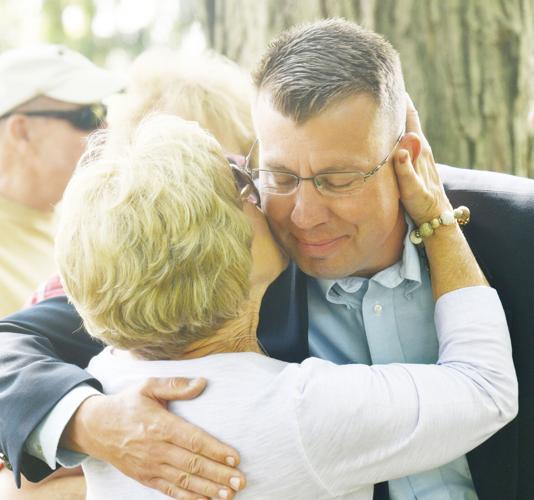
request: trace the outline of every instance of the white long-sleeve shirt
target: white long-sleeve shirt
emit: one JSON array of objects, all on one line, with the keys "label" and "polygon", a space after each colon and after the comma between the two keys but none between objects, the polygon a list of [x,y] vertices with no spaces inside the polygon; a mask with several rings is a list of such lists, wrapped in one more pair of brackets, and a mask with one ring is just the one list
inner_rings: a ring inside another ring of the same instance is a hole
[{"label": "white long-sleeve shirt", "polygon": [[[247,486],[238,498],[255,500],[342,499],[368,500],[372,498],[374,483],[431,468],[450,461],[477,446],[514,417],[517,411],[517,383],[512,362],[509,336],[503,311],[495,290],[484,287],[473,287],[445,294],[436,304],[435,318],[441,354],[436,365],[391,364],[387,365],[336,365],[313,357],[300,364],[290,364],[252,353],[228,353],[181,361],[145,361],[117,355],[109,347],[91,361],[88,370],[101,381],[106,393],[115,393],[148,377],[203,376],[210,382],[206,391],[195,400],[171,403],[171,410],[240,451],[241,468],[247,477]],[[87,499],[165,499],[164,495],[140,485],[106,463],[90,458],[83,464],[88,486]]]}]

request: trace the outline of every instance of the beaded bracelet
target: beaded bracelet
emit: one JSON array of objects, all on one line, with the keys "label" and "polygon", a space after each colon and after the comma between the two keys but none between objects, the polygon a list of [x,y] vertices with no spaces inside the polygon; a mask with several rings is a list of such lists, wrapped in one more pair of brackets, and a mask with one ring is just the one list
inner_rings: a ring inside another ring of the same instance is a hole
[{"label": "beaded bracelet", "polygon": [[438,227],[442,225],[448,226],[458,222],[459,225],[463,226],[469,223],[470,219],[470,209],[464,206],[460,206],[452,211],[447,211],[441,214],[440,216],[422,224],[417,228],[411,231],[410,236],[410,241],[416,245],[422,244],[424,238],[431,236]]}]

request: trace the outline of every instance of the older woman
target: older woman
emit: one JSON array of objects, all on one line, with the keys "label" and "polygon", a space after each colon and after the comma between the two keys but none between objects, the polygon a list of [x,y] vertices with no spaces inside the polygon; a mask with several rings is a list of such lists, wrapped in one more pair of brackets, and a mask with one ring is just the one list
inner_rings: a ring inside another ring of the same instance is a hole
[{"label": "older woman", "polygon": [[[236,163],[241,163],[254,142],[254,135],[250,110],[251,85],[249,75],[235,63],[215,53],[205,52],[194,57],[181,52],[168,49],[151,49],[142,53],[133,63],[129,73],[127,92],[113,96],[109,104],[107,120],[112,131],[110,142],[128,142],[139,123],[147,114],[158,112],[177,115],[187,120],[195,121],[215,136],[229,158]],[[43,499],[47,494],[51,498],[57,498],[59,485],[65,484],[69,487],[63,492],[64,496],[73,495],[74,486],[78,480],[80,499],[86,494],[82,478],[74,478],[71,471],[68,479],[55,476],[45,483],[33,484],[23,480],[22,490],[17,491],[12,483],[12,479],[5,471],[0,473],[0,498],[7,495],[14,499]],[[55,276],[33,294],[29,302],[33,304],[52,295],[61,295],[63,291],[58,280]]]},{"label": "older woman", "polygon": [[[438,228],[426,243],[434,284],[440,356],[437,365],[338,365],[312,358],[299,365],[281,362],[267,357],[255,335],[263,292],[288,264],[258,207],[239,194],[232,171],[216,141],[194,124],[169,116],[155,116],[142,123],[125,145],[103,146],[103,140],[94,141],[66,192],[57,245],[57,257],[65,289],[81,315],[89,332],[109,345],[87,368],[102,382],[105,391],[112,394],[148,377],[205,376],[211,383],[202,397],[170,408],[222,440],[236,444],[249,482],[240,498],[267,499],[371,499],[374,483],[437,466],[469,451],[513,418],[517,410],[516,385],[504,313],[494,289],[489,288],[456,223]],[[89,458],[84,464],[88,498],[158,499],[164,495],[138,484],[108,464]],[[410,169],[399,176],[405,207],[416,222],[420,223],[420,207],[432,192],[434,205],[447,213],[450,207],[431,164],[423,174]],[[224,489],[218,496],[226,499],[232,494]]]}]

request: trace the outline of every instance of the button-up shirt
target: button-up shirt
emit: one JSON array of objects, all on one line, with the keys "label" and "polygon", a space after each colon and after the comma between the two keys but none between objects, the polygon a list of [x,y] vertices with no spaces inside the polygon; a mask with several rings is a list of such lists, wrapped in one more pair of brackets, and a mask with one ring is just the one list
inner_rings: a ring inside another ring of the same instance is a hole
[{"label": "button-up shirt", "polygon": [[[336,280],[308,279],[309,341],[311,355],[341,364],[355,363],[370,364],[405,363],[435,363],[438,358],[438,345],[434,321],[434,304],[429,273],[425,258],[409,240],[409,233],[413,225],[410,220],[404,244],[404,251],[400,261],[369,278],[351,277]],[[477,500],[466,457],[462,456],[456,460],[439,468],[388,482],[391,500]]]}]

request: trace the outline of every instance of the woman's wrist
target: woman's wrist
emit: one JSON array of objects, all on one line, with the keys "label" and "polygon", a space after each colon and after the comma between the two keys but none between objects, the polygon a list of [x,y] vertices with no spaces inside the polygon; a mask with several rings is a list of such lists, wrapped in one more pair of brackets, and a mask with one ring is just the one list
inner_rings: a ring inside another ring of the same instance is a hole
[{"label": "woman's wrist", "polygon": [[461,206],[454,209],[447,210],[440,212],[440,214],[426,220],[410,232],[410,241],[416,245],[420,245],[434,234],[440,227],[454,225],[458,224],[463,226],[469,223],[470,219],[470,209],[464,206]]},{"label": "woman's wrist", "polygon": [[425,249],[429,262],[434,296],[436,300],[444,294],[457,289],[473,286],[487,286],[488,283],[475,258],[458,224],[441,227],[429,238],[425,242]]}]

